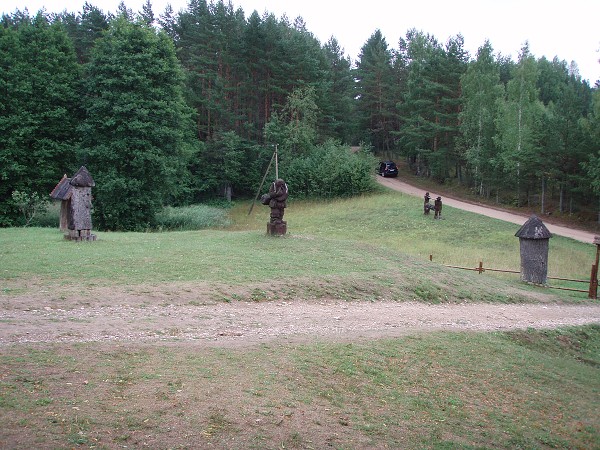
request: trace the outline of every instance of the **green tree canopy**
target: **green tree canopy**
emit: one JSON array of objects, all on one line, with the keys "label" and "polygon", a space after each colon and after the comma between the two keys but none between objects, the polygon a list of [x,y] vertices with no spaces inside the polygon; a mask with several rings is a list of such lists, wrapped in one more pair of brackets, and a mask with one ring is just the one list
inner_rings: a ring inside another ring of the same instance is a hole
[{"label": "green tree canopy", "polygon": [[41,12],[32,19],[23,16],[10,27],[0,27],[0,129],[0,225],[6,226],[15,223],[19,216],[11,200],[12,192],[16,190],[30,194],[35,193],[46,197],[65,172],[71,172],[77,163],[76,157],[79,69],[72,44],[61,24],[51,24]]},{"label": "green tree canopy", "polygon": [[540,131],[543,112],[543,106],[539,99],[539,93],[536,85],[538,78],[537,63],[527,45],[522,48],[518,62],[513,71],[513,77],[507,84],[507,98],[499,103],[499,112],[497,121],[498,133],[496,141],[501,150],[501,160],[505,175],[517,186],[517,205],[520,201],[521,187],[527,181],[526,189],[530,187],[529,183],[537,179],[541,165],[540,144]]},{"label": "green tree canopy", "polygon": [[469,64],[466,72],[461,78],[463,109],[460,115],[462,136],[465,147],[465,154],[468,166],[471,170],[478,192],[482,195],[490,192],[491,185],[496,185],[498,170],[497,156],[498,150],[494,141],[496,134],[496,126],[495,122],[497,104],[504,94],[504,89],[500,82],[499,67],[494,58],[492,46],[487,40],[484,45],[478,49],[476,60]]},{"label": "green tree canopy", "polygon": [[92,52],[92,59],[87,68],[85,106],[87,117],[81,128],[83,140],[83,157],[96,182],[95,195],[95,221],[100,228],[115,230],[120,229],[126,230],[139,229],[152,224],[156,212],[162,205],[178,195],[184,186],[186,178],[182,173],[189,140],[186,133],[190,130],[189,111],[184,102],[182,91],[183,76],[172,42],[165,33],[158,33],[143,23],[131,23],[122,17],[113,21],[108,31],[96,44]]},{"label": "green tree canopy", "polygon": [[356,69],[357,95],[357,108],[360,126],[367,135],[367,139],[375,149],[383,151],[393,148],[393,140],[392,133],[394,129],[395,107],[394,95],[389,95],[394,92],[394,76],[392,66],[392,53],[380,30],[376,30],[362,47]]}]

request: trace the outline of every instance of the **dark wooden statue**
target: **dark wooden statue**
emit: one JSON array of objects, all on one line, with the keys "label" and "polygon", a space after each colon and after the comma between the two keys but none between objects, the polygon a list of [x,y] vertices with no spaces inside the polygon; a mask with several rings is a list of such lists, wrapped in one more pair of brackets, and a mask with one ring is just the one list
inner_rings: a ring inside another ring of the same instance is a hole
[{"label": "dark wooden statue", "polygon": [[429,192],[426,192],[424,196],[424,213],[425,215],[429,215],[429,213],[432,208],[430,201],[431,198]]},{"label": "dark wooden statue", "polygon": [[434,219],[441,219],[442,205],[442,201],[441,197],[438,196],[435,201],[434,204]]},{"label": "dark wooden statue", "polygon": [[267,233],[271,235],[285,235],[287,231],[287,222],[283,221],[284,211],[287,205],[288,191],[288,187],[283,179],[276,179],[271,185],[268,193],[263,195],[261,198],[261,203],[267,205],[271,208],[270,219],[269,223],[267,225]]}]

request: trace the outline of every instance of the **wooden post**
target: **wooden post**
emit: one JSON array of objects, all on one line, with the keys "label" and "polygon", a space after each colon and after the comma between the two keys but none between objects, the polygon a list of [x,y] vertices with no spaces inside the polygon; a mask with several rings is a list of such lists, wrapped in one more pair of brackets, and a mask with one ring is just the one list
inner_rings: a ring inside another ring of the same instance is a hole
[{"label": "wooden post", "polygon": [[597,298],[597,288],[598,284],[597,275],[597,266],[592,264],[590,279],[589,287],[588,298],[595,299]]},{"label": "wooden post", "polygon": [[478,271],[480,275],[483,271],[484,271],[482,261],[480,261],[479,264]]},{"label": "wooden post", "polygon": [[275,157],[275,153],[273,153],[272,157],[265,172],[262,180],[255,197],[248,212],[249,216],[252,211],[255,204],[255,203],[259,196],[265,181],[268,174],[273,161]]},{"label": "wooden post", "polygon": [[595,236],[594,241],[595,246],[596,244],[597,249],[596,253],[595,264],[596,268],[598,267],[600,256],[600,236]]},{"label": "wooden post", "polygon": [[433,257],[431,253],[429,256],[429,259],[431,262]]},{"label": "wooden post", "polygon": [[593,299],[597,299],[598,279],[598,267],[600,256],[600,236],[595,236],[594,240],[594,244],[596,245],[597,250],[596,252],[595,263],[592,267],[591,273],[590,280],[589,292],[588,297]]}]

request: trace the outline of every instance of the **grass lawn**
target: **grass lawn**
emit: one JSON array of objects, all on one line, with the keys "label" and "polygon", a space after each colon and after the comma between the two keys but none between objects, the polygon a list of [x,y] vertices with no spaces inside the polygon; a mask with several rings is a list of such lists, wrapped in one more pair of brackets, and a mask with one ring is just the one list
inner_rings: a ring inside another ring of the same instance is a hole
[{"label": "grass lawn", "polygon": [[[205,348],[188,341],[151,344],[124,342],[0,345],[0,448],[228,448],[244,449],[321,448],[349,449],[382,448],[600,448],[600,325],[552,330],[525,330],[507,333],[420,333],[399,338],[346,343],[319,341],[302,344],[279,343],[242,348]],[[229,228],[163,233],[98,233],[98,242],[68,243],[56,229],[0,229],[0,312],[23,309],[34,303],[56,309],[100,307],[111,298],[97,298],[97,292],[134,292],[152,307],[152,299],[144,296],[146,288],[195,289],[213,301],[270,301],[274,300],[421,301],[430,303],[499,302],[587,302],[586,295],[522,285],[517,275],[483,274],[446,268],[442,264],[519,268],[517,226],[445,207],[446,220],[436,221],[422,215],[420,199],[394,193],[381,193],[359,198],[321,203],[291,201],[286,213],[289,235],[280,239],[265,236],[268,208],[258,204],[248,216],[249,202],[232,208]],[[549,275],[586,279],[595,255],[595,246],[555,236],[550,242]]]},{"label": "grass lawn", "polygon": [[539,448],[600,448],[600,426],[598,415],[600,384],[600,326],[591,326],[548,332],[532,330],[515,333],[433,333],[355,344],[266,345],[248,349],[206,349],[184,344],[176,345],[94,344],[3,347],[0,357],[2,372],[0,383],[1,448],[234,448],[246,449],[317,448],[359,449],[372,448],[435,448],[494,449]]}]

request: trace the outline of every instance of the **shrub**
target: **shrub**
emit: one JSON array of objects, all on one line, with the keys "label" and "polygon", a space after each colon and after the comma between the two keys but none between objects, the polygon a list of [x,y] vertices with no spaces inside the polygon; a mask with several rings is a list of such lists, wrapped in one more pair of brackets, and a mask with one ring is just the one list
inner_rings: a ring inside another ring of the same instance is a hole
[{"label": "shrub", "polygon": [[46,209],[37,214],[31,222],[31,226],[39,227],[54,228],[58,228],[60,223],[60,216],[61,202],[51,202]]},{"label": "shrub", "polygon": [[205,205],[193,205],[184,207],[166,207],[156,215],[157,230],[164,231],[175,231],[194,230],[217,227],[224,227],[229,225],[228,215],[226,209]]},{"label": "shrub", "polygon": [[16,190],[12,192],[12,199],[14,204],[18,209],[22,215],[22,222],[25,227],[31,224],[35,217],[47,210],[49,201],[36,192],[29,192]]},{"label": "shrub", "polygon": [[370,153],[364,150],[353,152],[347,147],[333,141],[329,141],[324,144],[315,148],[306,156],[298,157],[291,161],[285,175],[291,194],[295,197],[312,197],[329,198],[353,196],[374,190],[375,184],[373,177],[373,171],[376,166],[376,160]]}]

